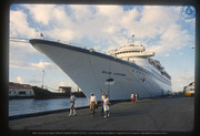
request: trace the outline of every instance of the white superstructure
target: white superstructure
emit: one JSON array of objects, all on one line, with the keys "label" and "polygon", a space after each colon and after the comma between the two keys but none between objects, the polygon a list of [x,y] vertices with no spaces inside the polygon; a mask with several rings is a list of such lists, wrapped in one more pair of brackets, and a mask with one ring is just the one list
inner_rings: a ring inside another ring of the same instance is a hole
[{"label": "white superstructure", "polygon": [[137,93],[140,98],[160,96],[168,93],[171,89],[171,78],[161,65],[158,60],[151,59],[151,57],[155,55],[155,53],[145,51],[144,46],[140,45],[135,45],[131,42],[127,45],[115,50],[110,51],[106,54],[101,53],[97,52],[92,49],[85,49],[77,47],[67,44],[56,42],[37,39],[33,39],[29,41],[36,49],[44,54],[54,62],[76,83],[81,89],[87,97],[90,97],[90,93],[93,92],[96,97],[98,101],[100,101],[102,92],[107,94],[111,101],[120,100],[125,100],[130,99],[131,93]]}]

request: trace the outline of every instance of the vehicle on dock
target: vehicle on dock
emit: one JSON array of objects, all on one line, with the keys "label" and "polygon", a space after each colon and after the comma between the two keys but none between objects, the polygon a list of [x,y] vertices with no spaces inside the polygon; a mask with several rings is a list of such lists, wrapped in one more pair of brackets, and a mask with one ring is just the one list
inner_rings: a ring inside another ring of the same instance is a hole
[{"label": "vehicle on dock", "polygon": [[183,92],[186,96],[194,96],[195,94],[195,82],[193,82],[191,83],[189,85],[185,86],[184,85]]}]

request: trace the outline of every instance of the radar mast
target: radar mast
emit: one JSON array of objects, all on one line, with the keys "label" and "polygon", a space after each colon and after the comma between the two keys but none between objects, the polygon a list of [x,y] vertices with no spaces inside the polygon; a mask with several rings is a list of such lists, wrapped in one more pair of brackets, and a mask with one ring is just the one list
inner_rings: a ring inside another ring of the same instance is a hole
[{"label": "radar mast", "polygon": [[129,46],[134,46],[134,39],[135,35],[132,35],[132,40],[128,42],[129,44]]}]

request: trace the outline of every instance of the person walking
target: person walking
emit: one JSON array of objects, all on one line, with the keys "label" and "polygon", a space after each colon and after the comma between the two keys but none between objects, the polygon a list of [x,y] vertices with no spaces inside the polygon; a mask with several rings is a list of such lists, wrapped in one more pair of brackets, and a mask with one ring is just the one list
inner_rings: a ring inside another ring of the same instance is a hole
[{"label": "person walking", "polygon": [[73,115],[75,115],[76,115],[75,104],[76,99],[74,95],[71,93],[70,100],[69,100],[71,104],[70,108],[70,112],[69,116],[71,116],[73,111]]},{"label": "person walking", "polygon": [[95,107],[97,104],[96,95],[95,97],[93,93],[91,93],[91,96],[89,102],[90,106],[90,110],[93,116],[95,113]]},{"label": "person walking", "polygon": [[105,99],[105,95],[103,91],[101,99],[102,110],[101,111],[101,115],[105,115],[104,114],[103,101]]},{"label": "person walking", "polygon": [[134,102],[134,94],[132,92],[131,97],[131,101]]},{"label": "person walking", "polygon": [[135,101],[138,102],[139,98],[139,96],[136,92],[135,97]]},{"label": "person walking", "polygon": [[110,115],[110,107],[109,106],[110,102],[108,97],[106,96],[108,95],[104,95],[105,97],[103,100],[104,114],[104,118],[111,116]]}]

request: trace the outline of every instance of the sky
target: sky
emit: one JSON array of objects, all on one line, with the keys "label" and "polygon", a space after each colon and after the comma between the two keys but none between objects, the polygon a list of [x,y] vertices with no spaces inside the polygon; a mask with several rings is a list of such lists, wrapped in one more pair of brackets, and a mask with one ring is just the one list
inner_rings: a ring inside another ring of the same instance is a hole
[{"label": "sky", "polygon": [[106,52],[124,45],[135,35],[134,41],[145,46],[146,50],[155,52],[155,56],[152,58],[159,60],[161,64],[171,76],[172,87],[172,91],[176,92],[184,90],[182,88],[195,80],[195,49],[190,48],[195,46],[195,18],[187,18],[181,14],[183,6],[154,6],[116,5],[74,5],[42,4],[14,4],[10,6],[10,30],[9,28],[10,39],[23,39],[24,42],[14,42],[10,40],[9,45],[9,82],[13,82],[41,86],[42,80],[43,70],[45,70],[44,82],[44,86],[46,86],[54,91],[61,85],[71,85],[73,90],[78,86],[56,65],[52,61],[32,47],[30,43],[26,42],[30,39],[36,38],[40,38],[40,32],[44,35],[44,40],[59,41],[65,43],[71,43],[76,46],[89,48],[89,46],[100,52]]}]

